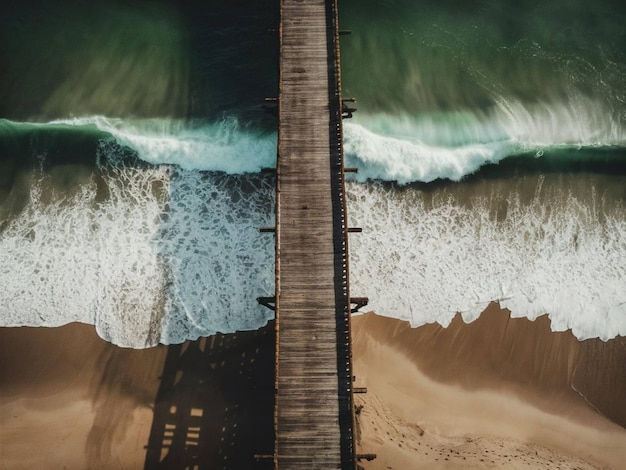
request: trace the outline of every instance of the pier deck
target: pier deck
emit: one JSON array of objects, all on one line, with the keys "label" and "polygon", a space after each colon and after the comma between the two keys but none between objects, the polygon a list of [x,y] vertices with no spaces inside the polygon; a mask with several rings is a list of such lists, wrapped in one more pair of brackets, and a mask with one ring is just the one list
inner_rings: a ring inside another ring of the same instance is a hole
[{"label": "pier deck", "polygon": [[353,413],[347,252],[342,141],[340,85],[336,2],[320,0],[281,0],[279,105],[279,127],[277,171],[276,231],[276,319],[277,343],[274,463],[276,469],[355,469],[355,458],[353,436],[354,418]]}]

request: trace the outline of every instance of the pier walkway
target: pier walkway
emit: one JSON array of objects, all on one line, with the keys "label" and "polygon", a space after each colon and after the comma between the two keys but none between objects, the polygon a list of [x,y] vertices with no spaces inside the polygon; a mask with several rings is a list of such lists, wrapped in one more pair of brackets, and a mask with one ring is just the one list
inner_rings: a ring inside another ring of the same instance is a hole
[{"label": "pier walkway", "polygon": [[276,293],[274,298],[276,315],[276,379],[274,464],[276,469],[356,469],[353,410],[348,259],[342,140],[342,109],[336,0],[281,0],[280,69],[278,107],[279,129],[277,158],[276,243]]}]

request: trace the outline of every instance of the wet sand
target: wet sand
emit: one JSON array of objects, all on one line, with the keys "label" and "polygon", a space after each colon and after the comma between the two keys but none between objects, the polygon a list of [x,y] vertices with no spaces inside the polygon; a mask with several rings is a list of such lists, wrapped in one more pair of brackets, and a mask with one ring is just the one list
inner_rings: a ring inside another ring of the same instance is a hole
[{"label": "wet sand", "polygon": [[158,380],[167,350],[165,347],[143,350],[120,349],[101,340],[90,325],[72,324],[59,328],[4,328],[0,330],[1,370],[0,442],[2,447],[1,467],[9,469],[32,468],[142,468],[145,455],[143,447],[146,443],[152,420],[152,410],[159,384]]},{"label": "wet sand", "polygon": [[198,462],[205,468],[268,468],[267,462],[256,462],[253,455],[271,453],[273,448],[273,328],[269,326],[261,330],[228,335],[219,335],[179,345],[138,350],[118,348],[101,340],[90,325],[72,324],[57,328],[0,328],[0,469],[58,468],[85,469],[191,468]]},{"label": "wet sand", "polygon": [[359,414],[360,432],[360,452],[378,454],[377,460],[361,463],[365,469],[454,468],[624,468],[626,461],[626,378],[626,339],[619,338],[605,343],[599,340],[578,341],[568,332],[552,333],[546,316],[533,321],[512,318],[493,303],[475,322],[466,325],[458,315],[447,329],[431,324],[412,330],[407,323],[370,314],[355,318],[353,322],[354,367],[358,386],[367,387],[368,393],[356,396],[355,403],[363,407]]},{"label": "wet sand", "polygon": [[[466,326],[458,317],[447,329],[432,324],[413,330],[404,322],[369,314],[353,318],[355,385],[368,388],[368,393],[355,395],[355,403],[363,406],[359,413],[359,452],[378,454],[376,460],[360,462],[365,469],[463,468],[622,468],[626,458],[626,373],[626,343],[622,337],[606,343],[595,340],[579,342],[568,333],[551,333],[548,320],[510,319],[507,312],[492,307],[476,321]],[[91,325],[73,324],[58,328],[0,328],[0,469],[50,468],[134,469],[139,468],[175,468],[196,464],[208,468],[272,468],[268,460],[255,461],[254,454],[273,453],[273,327],[231,335],[219,335],[180,345],[139,350],[117,348],[99,339]]]}]

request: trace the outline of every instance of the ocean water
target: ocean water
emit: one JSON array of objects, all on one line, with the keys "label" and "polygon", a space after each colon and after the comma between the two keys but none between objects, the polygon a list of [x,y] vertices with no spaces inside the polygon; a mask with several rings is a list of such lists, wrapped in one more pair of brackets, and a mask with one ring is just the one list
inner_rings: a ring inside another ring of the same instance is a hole
[{"label": "ocean water", "polygon": [[[100,336],[118,345],[138,348],[262,326],[274,315],[254,300],[274,292],[273,239],[257,229],[274,223],[274,179],[261,169],[276,165],[276,119],[265,109],[264,98],[277,95],[278,4],[270,1],[200,2],[65,2],[26,1],[0,18],[0,87],[0,326],[56,326],[75,321],[94,324]],[[571,329],[578,339],[626,335],[626,32],[626,9],[621,2],[538,1],[438,2],[341,0],[340,25],[353,33],[341,39],[343,95],[357,98],[358,112],[343,124],[346,165],[360,168],[347,187],[350,223],[365,230],[350,237],[351,294],[368,297],[376,313],[408,320],[415,326],[436,321],[446,326],[458,311],[470,322],[492,301],[498,301],[518,318],[548,314],[554,330]]]}]

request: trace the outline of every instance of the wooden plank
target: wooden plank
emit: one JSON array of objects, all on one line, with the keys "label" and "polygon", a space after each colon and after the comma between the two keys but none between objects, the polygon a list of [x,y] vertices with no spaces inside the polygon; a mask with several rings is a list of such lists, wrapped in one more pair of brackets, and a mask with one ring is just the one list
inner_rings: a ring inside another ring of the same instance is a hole
[{"label": "wooden plank", "polygon": [[338,65],[336,2],[319,0],[282,0],[280,33],[279,128],[278,144],[276,222],[276,313],[277,347],[275,429],[275,468],[331,468],[354,469],[356,465],[351,435],[353,424],[341,417],[352,412],[349,316],[345,307],[349,305],[346,238],[339,99],[341,95]]}]

